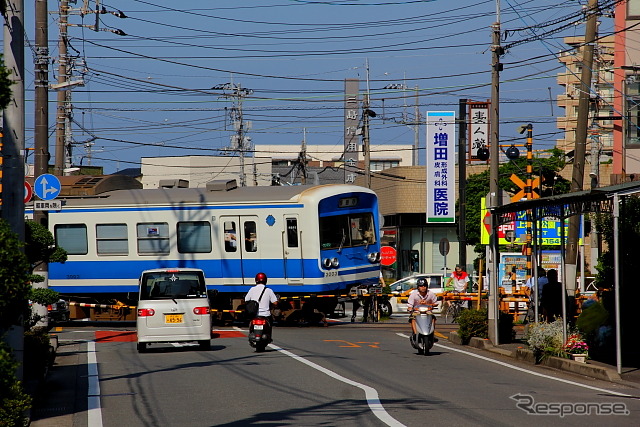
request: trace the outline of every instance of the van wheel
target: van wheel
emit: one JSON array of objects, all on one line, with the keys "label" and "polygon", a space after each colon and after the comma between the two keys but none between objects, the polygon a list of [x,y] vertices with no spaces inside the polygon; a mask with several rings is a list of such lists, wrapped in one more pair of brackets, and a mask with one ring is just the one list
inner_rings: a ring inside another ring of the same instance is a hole
[{"label": "van wheel", "polygon": [[147,343],[139,343],[141,342],[137,343],[137,350],[139,353],[143,353],[146,352],[147,348]]},{"label": "van wheel", "polygon": [[199,346],[201,350],[210,350],[211,348],[211,341],[209,340],[201,340],[203,341],[199,341]]}]

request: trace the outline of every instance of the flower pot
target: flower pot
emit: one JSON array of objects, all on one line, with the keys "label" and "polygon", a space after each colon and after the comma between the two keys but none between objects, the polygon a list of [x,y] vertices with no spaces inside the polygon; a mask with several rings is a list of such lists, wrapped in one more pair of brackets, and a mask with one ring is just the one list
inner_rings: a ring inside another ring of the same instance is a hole
[{"label": "flower pot", "polygon": [[586,357],[588,357],[584,354],[572,354],[570,355],[572,359],[573,360],[580,363],[586,363]]}]

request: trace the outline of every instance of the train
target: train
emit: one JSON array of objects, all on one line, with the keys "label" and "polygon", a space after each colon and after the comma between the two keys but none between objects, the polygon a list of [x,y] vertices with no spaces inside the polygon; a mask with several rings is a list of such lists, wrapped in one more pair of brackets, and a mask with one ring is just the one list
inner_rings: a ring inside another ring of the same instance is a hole
[{"label": "train", "polygon": [[48,225],[58,247],[64,248],[68,254],[67,262],[49,264],[48,286],[67,298],[86,297],[122,299],[137,291],[141,271],[159,268],[196,268],[204,270],[207,288],[225,299],[230,307],[232,299],[244,296],[259,271],[267,274],[269,286],[280,296],[340,294],[352,288],[377,285],[380,275],[380,238],[381,218],[376,194],[368,188],[347,184],[246,187],[212,182],[203,188],[120,189],[89,196],[62,198],[62,210],[49,212]]}]

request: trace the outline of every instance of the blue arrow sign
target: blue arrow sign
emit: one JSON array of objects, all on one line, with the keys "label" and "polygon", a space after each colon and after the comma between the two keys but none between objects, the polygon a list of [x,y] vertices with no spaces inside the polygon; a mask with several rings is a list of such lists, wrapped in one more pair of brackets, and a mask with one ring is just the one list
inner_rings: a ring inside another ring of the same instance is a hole
[{"label": "blue arrow sign", "polygon": [[43,174],[36,179],[34,183],[34,190],[37,196],[42,200],[52,200],[56,198],[59,194],[61,190],[61,184],[59,180],[56,176],[49,174]]}]

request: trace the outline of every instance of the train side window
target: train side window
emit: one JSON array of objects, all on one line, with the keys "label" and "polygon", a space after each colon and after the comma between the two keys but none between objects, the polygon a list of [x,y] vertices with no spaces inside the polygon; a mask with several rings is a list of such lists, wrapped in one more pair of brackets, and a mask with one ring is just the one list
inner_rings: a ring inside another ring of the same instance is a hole
[{"label": "train side window", "polygon": [[54,229],[56,245],[66,250],[68,255],[86,255],[88,252],[88,247],[87,228],[85,224],[65,224],[63,225],[56,225]]},{"label": "train side window", "polygon": [[257,238],[256,223],[253,221],[245,221],[244,224],[245,248],[246,252],[257,252]]},{"label": "train side window", "polygon": [[212,249],[211,232],[211,226],[209,222],[205,221],[186,221],[177,223],[177,236],[178,252],[183,253],[210,253]]},{"label": "train side window", "polygon": [[138,253],[142,255],[169,254],[169,228],[167,223],[138,223],[137,225]]},{"label": "train side window", "polygon": [[96,242],[98,255],[128,255],[128,241],[127,224],[96,224]]},{"label": "train side window", "polygon": [[224,243],[226,252],[237,252],[237,240],[236,223],[233,221],[224,221]]},{"label": "train side window", "polygon": [[294,248],[299,246],[298,239],[298,235],[297,218],[287,218],[286,221],[287,247]]}]

